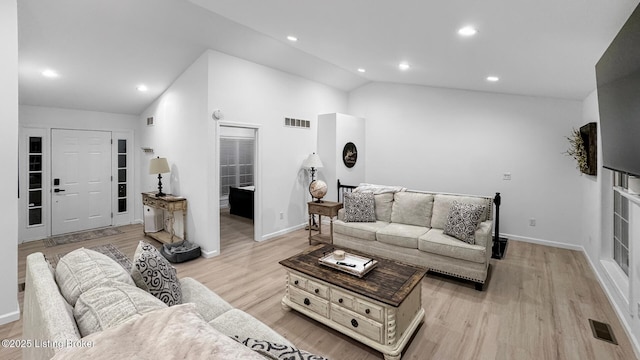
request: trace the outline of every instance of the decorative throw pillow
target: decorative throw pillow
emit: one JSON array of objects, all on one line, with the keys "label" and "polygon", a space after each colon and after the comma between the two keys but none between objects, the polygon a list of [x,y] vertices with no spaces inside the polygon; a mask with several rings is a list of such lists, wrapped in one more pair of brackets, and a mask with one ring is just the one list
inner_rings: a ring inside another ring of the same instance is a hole
[{"label": "decorative throw pillow", "polygon": [[138,287],[150,293],[170,306],[182,303],[182,293],[180,283],[177,277],[177,271],[160,253],[155,247],[148,243],[140,241],[134,256],[131,272],[131,276]]},{"label": "decorative throw pillow", "polygon": [[467,243],[471,244],[475,244],[475,232],[481,217],[486,207],[482,205],[463,203],[457,201],[453,201],[449,211],[448,219],[444,228],[444,234],[452,236]]},{"label": "decorative throw pillow", "polygon": [[305,351],[287,345],[277,344],[264,340],[258,340],[250,338],[241,339],[237,335],[233,339],[248,347],[249,348],[268,359],[280,360],[278,359],[287,360],[328,360],[321,356],[312,354]]},{"label": "decorative throw pillow", "polygon": [[345,222],[376,222],[375,211],[375,199],[373,193],[345,193],[344,196],[345,218]]}]

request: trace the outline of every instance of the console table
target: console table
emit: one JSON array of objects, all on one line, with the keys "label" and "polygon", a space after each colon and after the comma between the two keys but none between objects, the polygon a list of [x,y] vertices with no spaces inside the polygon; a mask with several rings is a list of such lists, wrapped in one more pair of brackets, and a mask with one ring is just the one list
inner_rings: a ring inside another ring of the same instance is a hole
[{"label": "console table", "polygon": [[[164,243],[171,243],[183,240],[186,240],[186,224],[187,202],[186,198],[168,194],[161,197],[156,196],[157,192],[150,192],[146,193],[142,193],[142,200],[143,204],[156,209],[160,209],[168,214],[168,228],[157,232],[145,232],[145,235]],[[182,238],[175,235],[174,227],[175,215],[174,217],[176,211],[182,211],[183,221],[183,231]]]},{"label": "console table", "polygon": [[[312,240],[331,244],[333,243],[333,218],[337,216],[338,210],[342,208],[344,204],[337,202],[326,201],[318,202],[312,201],[308,202],[309,224],[309,244],[311,244]],[[322,234],[322,215],[330,217],[330,231],[328,236]],[[315,214],[319,215],[318,226],[318,234],[312,236],[312,216]]]}]

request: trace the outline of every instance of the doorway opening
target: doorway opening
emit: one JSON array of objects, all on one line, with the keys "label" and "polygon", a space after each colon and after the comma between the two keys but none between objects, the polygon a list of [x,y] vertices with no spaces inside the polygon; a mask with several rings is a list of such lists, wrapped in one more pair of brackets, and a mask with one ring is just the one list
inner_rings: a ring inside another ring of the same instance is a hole
[{"label": "doorway opening", "polygon": [[239,126],[220,126],[219,170],[220,198],[220,251],[236,246],[253,242],[255,238],[255,204],[257,164],[257,129]]}]

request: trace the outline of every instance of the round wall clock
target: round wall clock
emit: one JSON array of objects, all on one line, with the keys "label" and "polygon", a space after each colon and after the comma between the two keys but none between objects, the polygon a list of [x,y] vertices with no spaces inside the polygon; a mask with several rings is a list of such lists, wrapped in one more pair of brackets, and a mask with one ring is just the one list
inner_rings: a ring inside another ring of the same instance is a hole
[{"label": "round wall clock", "polygon": [[351,168],[356,164],[357,158],[357,149],[354,143],[350,142],[349,142],[344,146],[342,155],[343,157],[343,161],[345,165],[347,168]]}]

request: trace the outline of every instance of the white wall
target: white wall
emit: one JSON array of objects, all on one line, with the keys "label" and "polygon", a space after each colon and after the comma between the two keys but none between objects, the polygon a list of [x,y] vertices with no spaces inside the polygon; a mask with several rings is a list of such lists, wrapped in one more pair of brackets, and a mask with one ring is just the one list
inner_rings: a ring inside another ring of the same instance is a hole
[{"label": "white wall", "polygon": [[[211,119],[207,114],[207,57],[203,55],[197,60],[166,90],[164,94],[142,113],[138,121],[138,145],[153,148],[154,154],[142,154],[135,173],[141,184],[141,191],[157,191],[157,174],[148,174],[150,158],[158,156],[166,157],[171,170],[171,174],[164,174],[162,180],[163,192],[187,197],[187,239],[199,244],[204,252],[208,253],[217,249],[211,240],[209,225],[211,220],[208,216],[207,194],[212,191],[207,176],[207,167],[213,154],[210,144]],[[177,234],[182,233],[183,227],[181,214],[177,214],[175,228]],[[136,210],[137,218],[142,218],[142,206],[140,202]],[[154,126],[147,126],[146,118],[154,116]]]},{"label": "white wall", "polygon": [[598,177],[584,176],[580,181],[582,196],[582,227],[581,240],[586,255],[625,328],[634,346],[635,353],[640,355],[640,316],[638,305],[640,301],[640,238],[640,197],[634,196],[635,202],[630,202],[630,232],[629,237],[630,243],[629,276],[625,276],[612,259],[613,235],[613,187],[612,171],[602,168],[602,152],[598,106],[597,92],[593,91],[583,102],[583,114],[582,123],[598,122]]},{"label": "white wall", "polygon": [[[185,196],[188,200],[187,227],[188,238],[201,246],[207,257],[219,253],[219,177],[217,167],[216,133],[218,124],[210,115],[219,108],[224,115],[224,122],[234,124],[251,124],[258,127],[259,167],[263,176],[257,180],[256,196],[261,196],[261,226],[255,230],[264,239],[301,226],[306,222],[306,175],[301,169],[302,160],[316,148],[316,125],[309,129],[285,128],[284,117],[314,120],[319,113],[344,111],[347,97],[345,93],[311,81],[215,51],[208,51],[192,64],[156,102],[140,116],[139,145],[154,148],[156,156],[166,156],[172,169],[170,181],[164,181],[166,189],[174,194]],[[145,175],[149,155],[141,160],[142,191],[154,191],[157,181],[153,175]],[[155,125],[149,128],[145,125],[148,116],[155,116]]]},{"label": "white wall", "polygon": [[20,118],[19,122],[21,127],[54,128],[67,129],[98,130],[108,131],[121,130],[134,130],[137,126],[138,117],[133,115],[89,111],[36,106],[20,105]]},{"label": "white wall", "polygon": [[0,56],[0,117],[2,124],[2,130],[0,134],[0,155],[5,173],[0,178],[0,187],[6,191],[0,192],[0,201],[3,205],[4,210],[0,219],[0,227],[3,232],[0,242],[2,250],[2,261],[0,261],[0,287],[2,291],[0,297],[0,325],[19,319],[20,313],[17,296],[17,244],[18,230],[17,203],[18,133],[18,44],[17,21],[17,5],[15,0],[2,0],[0,4],[0,43],[3,47]]},{"label": "white wall", "polygon": [[[339,179],[342,184],[351,185],[357,185],[365,181],[365,157],[361,154],[366,154],[365,127],[366,121],[364,119],[344,114],[323,114],[318,117],[318,153],[323,163],[323,168],[319,169],[318,174],[318,178],[326,182],[328,186],[328,191],[325,199],[331,201],[337,201],[337,180]],[[342,154],[344,147],[348,142],[352,142],[356,146],[358,153],[356,164],[352,168],[347,168],[342,159]]]},{"label": "white wall", "polygon": [[[306,221],[306,204],[308,200],[308,174],[301,169],[302,163],[309,154],[316,151],[317,127],[316,119],[319,113],[344,112],[346,106],[347,94],[318,83],[218,52],[209,50],[209,115],[216,109],[223,111],[225,122],[255,124],[260,127],[258,137],[260,157],[261,178],[257,179],[256,195],[262,198],[257,202],[262,204],[261,228],[255,228],[263,240],[295,228],[301,227]],[[308,120],[312,122],[311,129],[284,127],[284,117]],[[218,185],[217,168],[212,177]],[[280,213],[284,214],[280,220]]]},{"label": "white wall", "polygon": [[[581,120],[581,102],[556,99],[529,97],[396,84],[374,83],[362,87],[350,93],[348,113],[366,119],[367,151],[358,155],[366,159],[366,182],[390,185],[402,185],[413,189],[494,196],[496,191],[502,194],[500,233],[510,238],[575,248],[579,248],[581,235],[580,190],[575,184],[579,174],[572,159],[562,153],[569,147],[565,137],[569,135],[573,126]],[[503,180],[503,173],[510,173],[512,181]],[[536,226],[529,226],[529,218],[536,218]]]}]

